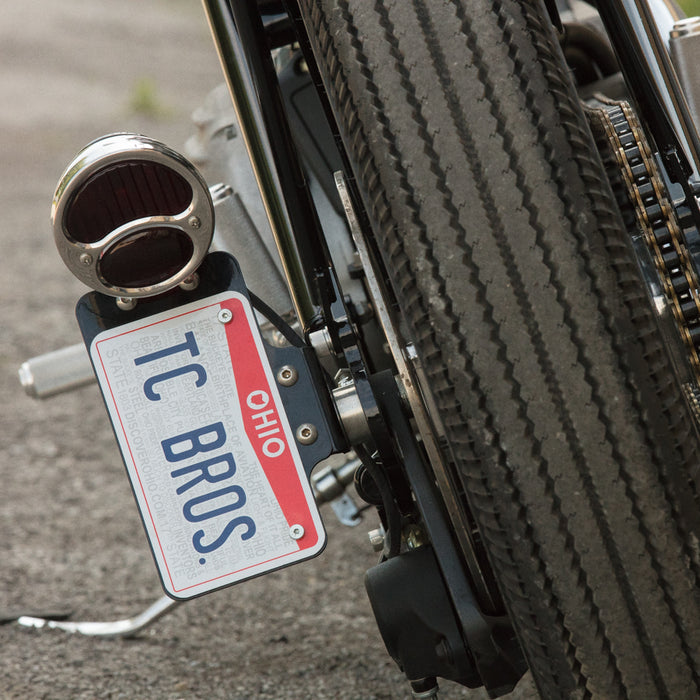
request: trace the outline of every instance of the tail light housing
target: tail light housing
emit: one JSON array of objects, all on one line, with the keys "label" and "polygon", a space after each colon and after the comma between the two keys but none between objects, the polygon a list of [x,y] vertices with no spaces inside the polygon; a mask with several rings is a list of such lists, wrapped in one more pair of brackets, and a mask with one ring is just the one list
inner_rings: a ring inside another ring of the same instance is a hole
[{"label": "tail light housing", "polygon": [[194,166],[182,156],[158,141],[139,135],[122,133],[103,137],[87,145],[69,165],[58,184],[52,206],[52,221],[56,245],[63,260],[76,277],[94,290],[116,297],[136,298],[158,294],[178,285],[194,273],[208,251],[214,228],[214,210],[210,194],[205,182]]}]

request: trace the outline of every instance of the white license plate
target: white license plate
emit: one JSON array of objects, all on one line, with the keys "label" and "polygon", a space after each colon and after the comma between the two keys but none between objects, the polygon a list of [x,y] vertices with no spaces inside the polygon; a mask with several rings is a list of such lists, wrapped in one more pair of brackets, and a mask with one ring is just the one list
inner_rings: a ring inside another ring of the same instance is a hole
[{"label": "white license plate", "polygon": [[315,556],[325,546],[325,534],[249,301],[239,293],[227,292],[100,333],[92,342],[90,352],[166,593],[178,599],[186,599]]}]

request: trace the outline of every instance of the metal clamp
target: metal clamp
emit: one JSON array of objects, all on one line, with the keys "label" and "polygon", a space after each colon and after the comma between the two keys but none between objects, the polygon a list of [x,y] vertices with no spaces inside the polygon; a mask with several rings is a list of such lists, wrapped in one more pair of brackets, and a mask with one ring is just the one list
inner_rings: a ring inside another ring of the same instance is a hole
[{"label": "metal clamp", "polygon": [[346,373],[340,372],[336,379],[337,386],[332,391],[332,397],[343,429],[350,444],[356,444],[363,443],[371,437],[370,428],[366,417],[353,379]]}]

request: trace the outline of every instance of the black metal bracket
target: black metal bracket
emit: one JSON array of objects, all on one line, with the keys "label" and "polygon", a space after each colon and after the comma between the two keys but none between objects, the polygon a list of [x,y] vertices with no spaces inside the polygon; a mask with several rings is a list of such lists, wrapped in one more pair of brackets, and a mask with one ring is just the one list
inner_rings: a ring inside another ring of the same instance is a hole
[{"label": "black metal bracket", "polygon": [[456,622],[450,598],[431,546],[425,545],[382,562],[365,573],[365,584],[376,620],[389,654],[396,661],[410,681],[439,676],[474,688],[482,684]]},{"label": "black metal bracket", "polygon": [[[488,692],[498,695],[509,692],[528,669],[514,633],[506,615],[497,617],[484,615],[480,609],[451,532],[449,521],[436,485],[425,468],[424,459],[402,405],[392,374],[384,371],[371,377],[380,409],[394,442],[395,452],[400,458],[422,519],[422,523],[431,543],[437,565],[461,631],[465,646],[473,663],[473,671],[464,666],[456,668],[457,673],[470,678],[475,671]],[[396,630],[385,625],[381,633],[396,636]],[[424,644],[430,640],[420,638],[415,629],[415,644]],[[386,619],[398,619],[378,617],[380,628]],[[410,586],[410,581],[407,577],[400,585]],[[440,675],[444,670],[436,667],[434,675]],[[454,650],[455,658],[461,658],[459,650]],[[429,638],[435,630],[427,632]]]},{"label": "black metal bracket", "polygon": [[[335,453],[346,451],[347,447],[326,390],[322,372],[314,351],[300,340],[298,345],[275,347],[262,340],[274,375],[286,365],[294,367],[299,377],[291,386],[279,385],[283,405],[293,431],[302,423],[311,423],[316,427],[319,437],[311,444],[298,444],[299,452],[308,476],[318,462]],[[229,253],[217,252],[208,255],[198,270],[199,284],[195,290],[187,291],[178,288],[157,297],[140,299],[132,311],[123,311],[116,305],[116,299],[91,291],[80,299],[76,308],[76,317],[88,349],[93,339],[101,332],[203,299],[225,291],[236,291],[251,299],[237,261]],[[256,306],[254,298],[251,303]]]}]

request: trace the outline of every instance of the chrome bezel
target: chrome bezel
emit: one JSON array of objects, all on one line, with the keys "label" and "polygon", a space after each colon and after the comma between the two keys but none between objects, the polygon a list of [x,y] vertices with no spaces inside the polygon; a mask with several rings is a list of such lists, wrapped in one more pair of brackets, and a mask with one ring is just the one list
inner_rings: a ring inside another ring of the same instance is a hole
[{"label": "chrome bezel", "polygon": [[[137,134],[119,133],[103,137],[87,145],[67,167],[59,182],[53,199],[51,217],[56,245],[65,264],[79,280],[94,290],[115,297],[137,298],[159,294],[178,285],[194,273],[206,255],[212,239],[214,227],[214,208],[208,187],[196,168],[181,155],[158,141]],[[160,215],[137,218],[114,229],[94,243],[82,243],[72,238],[65,224],[66,214],[74,197],[91,176],[106,167],[124,162],[142,161],[156,163],[171,169],[183,178],[192,188],[192,198],[188,207],[176,215]],[[184,233],[193,243],[193,252],[189,261],[179,272],[156,284],[137,287],[123,287],[112,284],[100,274],[100,263],[112,247],[126,238],[154,228],[174,228]]]}]

